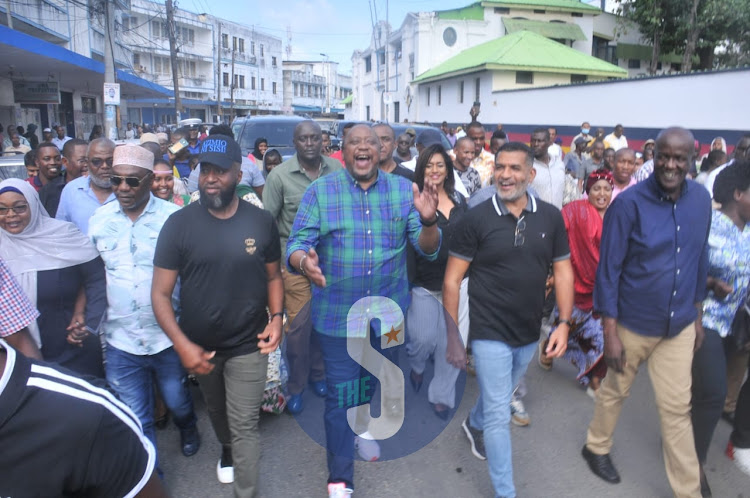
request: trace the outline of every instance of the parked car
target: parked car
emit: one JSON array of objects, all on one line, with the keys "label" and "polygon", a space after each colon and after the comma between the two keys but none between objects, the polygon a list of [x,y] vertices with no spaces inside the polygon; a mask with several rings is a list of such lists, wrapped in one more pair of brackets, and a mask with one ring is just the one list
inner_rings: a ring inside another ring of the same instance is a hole
[{"label": "parked car", "polygon": [[24,162],[24,154],[17,154],[10,156],[0,156],[0,180],[4,180],[10,178],[16,178],[24,180],[28,177],[28,174]]},{"label": "parked car", "polygon": [[249,155],[253,151],[256,138],[262,137],[267,140],[269,149],[277,149],[285,160],[293,156],[296,152],[293,142],[294,130],[298,123],[310,119],[299,116],[268,115],[264,116],[238,117],[232,122],[232,129],[235,139],[239,144],[244,155]]},{"label": "parked car", "polygon": [[[403,123],[389,123],[392,128],[393,128],[396,139],[408,129],[414,129],[418,135],[423,130],[430,128],[440,131],[439,128],[421,124]],[[339,121],[338,128],[337,138],[340,142],[343,138],[343,129],[345,125],[352,121]],[[443,147],[448,151],[453,148],[445,135],[441,132]],[[362,122],[353,122],[357,124],[362,124],[370,126],[377,124],[378,123]]]}]

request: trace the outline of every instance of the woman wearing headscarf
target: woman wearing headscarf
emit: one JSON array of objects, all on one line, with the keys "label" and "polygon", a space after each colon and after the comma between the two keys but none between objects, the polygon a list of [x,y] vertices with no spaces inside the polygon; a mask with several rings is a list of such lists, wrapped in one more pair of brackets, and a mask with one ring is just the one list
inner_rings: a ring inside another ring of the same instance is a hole
[{"label": "woman wearing headscarf", "polygon": [[0,257],[4,259],[30,300],[40,312],[39,319],[29,327],[32,336],[40,346],[43,358],[80,373],[103,377],[101,343],[96,333],[106,306],[105,276],[103,263],[92,243],[73,224],[49,217],[33,187],[24,181],[13,178],[0,182]]},{"label": "woman wearing headscarf", "polygon": [[267,139],[263,137],[260,137],[255,140],[254,144],[254,148],[251,155],[252,155],[256,163],[257,164],[262,166],[264,155],[268,148],[268,143]]},{"label": "woman wearing headscarf", "polygon": [[568,234],[574,277],[574,306],[567,349],[564,356],[579,369],[577,378],[581,384],[590,388],[589,394],[597,389],[607,370],[603,358],[604,342],[601,318],[593,313],[593,291],[599,256],[604,214],[610,203],[614,186],[613,173],[606,169],[598,169],[590,174],[585,183],[587,198],[574,201],[563,207],[562,214]]}]

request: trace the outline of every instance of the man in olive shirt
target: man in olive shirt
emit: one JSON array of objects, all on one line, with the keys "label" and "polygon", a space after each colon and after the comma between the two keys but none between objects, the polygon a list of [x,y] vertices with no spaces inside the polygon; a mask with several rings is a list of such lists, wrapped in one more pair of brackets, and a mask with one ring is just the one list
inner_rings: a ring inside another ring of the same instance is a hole
[{"label": "man in olive shirt", "polygon": [[[283,252],[286,246],[302,196],[309,185],[319,177],[343,168],[339,161],[322,155],[322,134],[320,126],[313,121],[303,121],[295,127],[293,141],[297,152],[294,156],[273,169],[268,175],[263,192],[263,206],[272,214],[278,226]],[[326,395],[324,364],[320,348],[313,336],[309,302],[311,297],[310,282],[306,276],[289,274],[286,268],[282,268],[285,292],[285,308],[288,316],[287,329],[287,357],[289,365],[289,378],[288,387],[290,395],[287,406],[291,414],[299,414],[303,409],[302,392],[309,380],[315,394],[322,397]]]}]

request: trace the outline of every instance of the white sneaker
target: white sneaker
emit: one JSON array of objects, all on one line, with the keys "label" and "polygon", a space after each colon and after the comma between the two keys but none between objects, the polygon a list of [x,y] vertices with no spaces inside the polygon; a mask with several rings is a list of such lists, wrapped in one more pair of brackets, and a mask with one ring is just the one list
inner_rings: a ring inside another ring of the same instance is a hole
[{"label": "white sneaker", "polygon": [[344,498],[353,494],[353,490],[346,487],[345,483],[341,482],[342,483],[332,483],[328,484],[328,494],[329,498]]},{"label": "white sneaker", "polygon": [[521,426],[528,426],[530,423],[530,418],[524,407],[523,403],[521,399],[514,396],[511,400],[510,404],[511,416],[512,414],[511,420],[514,425]]},{"label": "white sneaker", "polygon": [[221,458],[217,464],[217,477],[220,483],[227,484],[233,483],[234,479],[234,471],[233,466],[223,467],[221,465]]},{"label": "white sneaker", "polygon": [[369,433],[370,432],[365,432],[360,436],[356,436],[354,442],[355,448],[362,459],[366,461],[377,461],[380,456],[380,449],[379,445]]},{"label": "white sneaker", "polygon": [[750,477],[750,448],[740,448],[734,447],[734,461],[738,468],[744,473]]}]

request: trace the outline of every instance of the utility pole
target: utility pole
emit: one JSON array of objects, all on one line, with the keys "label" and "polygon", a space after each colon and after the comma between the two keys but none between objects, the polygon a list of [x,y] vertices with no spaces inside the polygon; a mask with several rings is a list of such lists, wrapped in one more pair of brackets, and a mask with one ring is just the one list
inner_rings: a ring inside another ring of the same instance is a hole
[{"label": "utility pole", "polygon": [[217,62],[217,113],[220,119],[220,122],[223,123],[223,113],[221,99],[222,73],[221,59],[222,57],[223,44],[221,30],[222,23],[217,21],[218,25],[218,39]]},{"label": "utility pole", "polygon": [[173,0],[166,0],[166,8],[167,24],[169,41],[171,66],[173,78],[173,82],[176,114],[176,121],[179,122],[181,118],[182,105],[179,90],[179,80],[177,58],[177,54],[175,30]]},{"label": "utility pole", "polygon": [[[114,3],[107,0],[102,1],[104,5],[105,29],[105,35],[104,60],[105,64],[104,83],[116,83],[112,41],[114,37]],[[117,106],[109,104],[105,105],[105,118],[104,122],[105,128],[105,136],[113,140],[118,139],[118,133],[116,120]]]},{"label": "utility pole", "polygon": [[12,14],[11,9],[11,0],[6,0],[6,10],[7,24],[9,29],[14,29],[13,26]]}]

